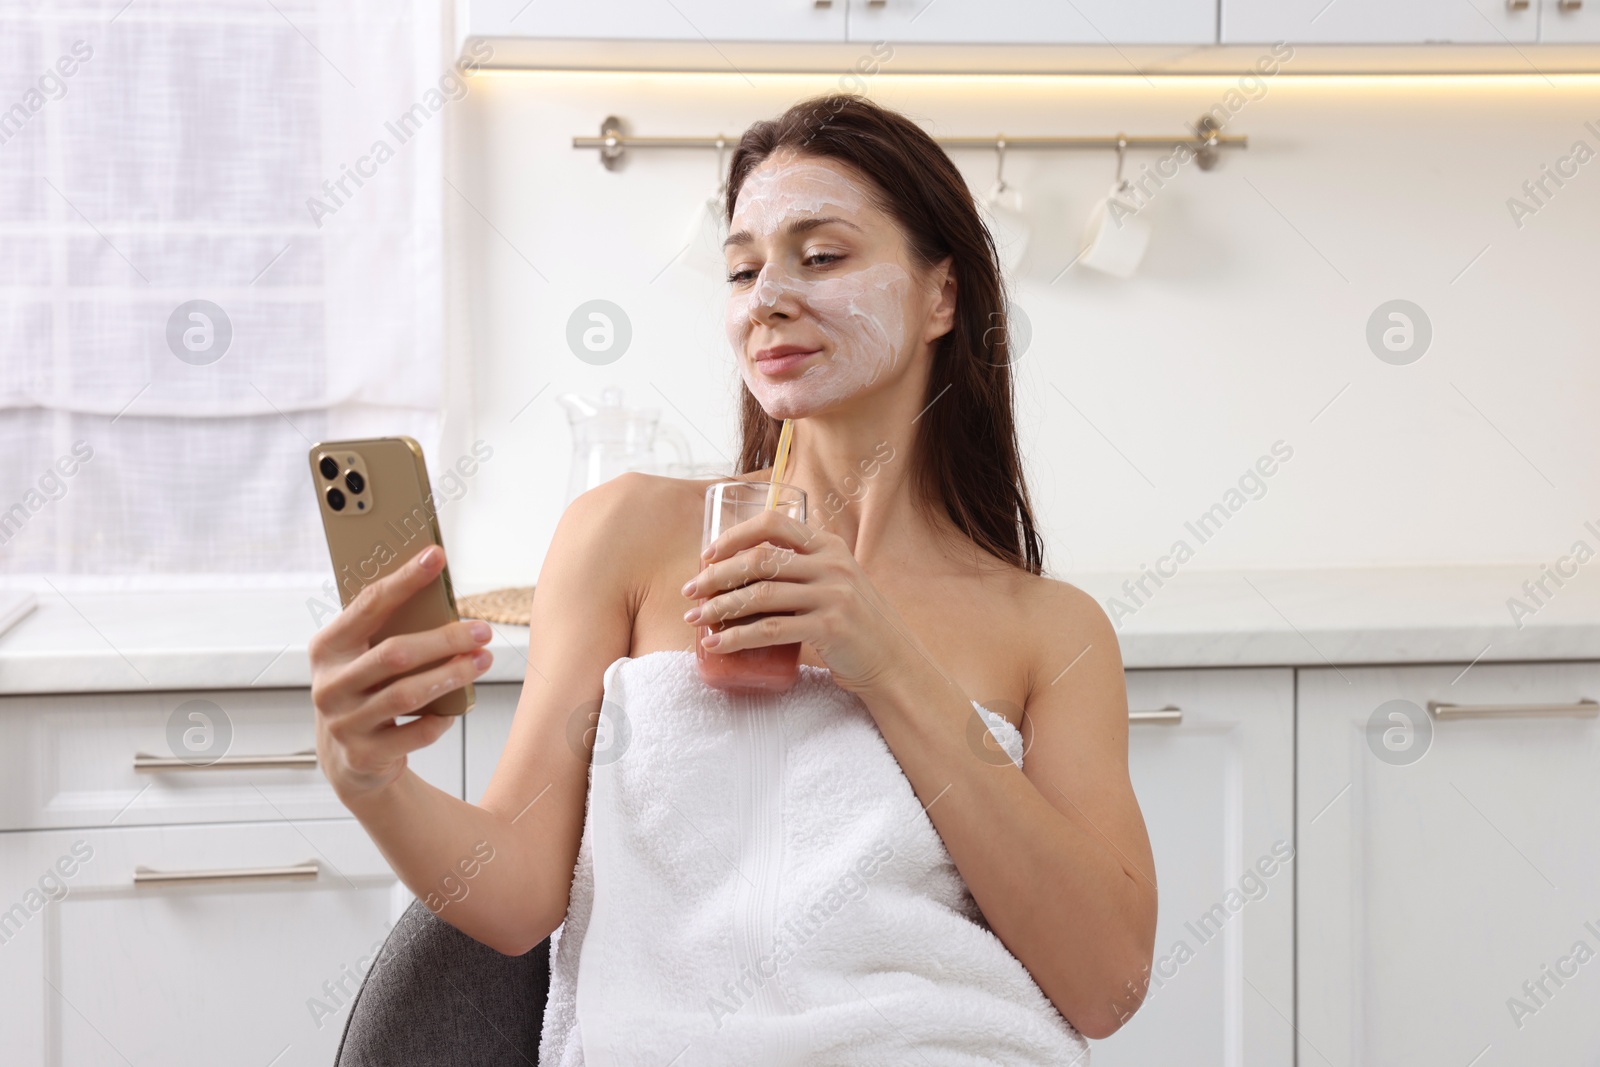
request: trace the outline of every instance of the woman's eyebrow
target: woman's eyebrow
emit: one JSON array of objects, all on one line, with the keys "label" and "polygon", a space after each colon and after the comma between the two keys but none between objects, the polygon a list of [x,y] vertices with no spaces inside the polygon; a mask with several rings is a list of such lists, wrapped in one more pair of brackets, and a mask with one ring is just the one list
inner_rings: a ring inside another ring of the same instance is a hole
[{"label": "woman's eyebrow", "polygon": [[[842,224],[863,233],[862,228],[849,220],[834,216],[811,216],[791,221],[786,230],[789,235],[799,235],[829,224]],[[730,234],[723,244],[724,248],[736,246],[747,246],[753,243],[753,237],[746,229]]]}]

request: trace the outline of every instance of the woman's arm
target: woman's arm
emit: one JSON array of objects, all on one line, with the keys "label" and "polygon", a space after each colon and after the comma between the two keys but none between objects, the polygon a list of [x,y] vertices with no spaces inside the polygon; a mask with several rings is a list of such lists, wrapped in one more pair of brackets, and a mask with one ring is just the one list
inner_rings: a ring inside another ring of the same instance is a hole
[{"label": "woman's arm", "polygon": [[1044,639],[1025,712],[1032,734],[1022,770],[978,757],[967,740],[974,711],[968,697],[931,663],[911,635],[899,642],[898,666],[861,694],[995,934],[1025,966],[1065,1018],[1088,1038],[1106,1038],[1131,1016],[1143,999],[1154,945],[1157,898],[1152,852],[1127,770],[1127,701],[1116,632],[1093,599],[1067,584],[1050,582],[1046,602],[1031,606]]},{"label": "woman's arm", "polygon": [[538,944],[563,920],[583,821],[591,732],[568,730],[574,718],[599,705],[604,669],[631,648],[633,549],[638,543],[638,480],[625,476],[585,493],[568,507],[557,527],[540,574],[532,614],[528,662],[512,732],[481,805],[474,805],[430,785],[405,766],[405,753],[431,743],[452,724],[427,716],[399,727],[393,721],[437,696],[436,685],[456,687],[480,673],[470,668],[470,649],[444,666],[406,679],[394,677],[417,663],[439,658],[449,641],[467,642],[467,621],[370,645],[369,636],[397,605],[438,572],[423,572],[416,561],[368,589],[312,641],[319,760],[342,801],[355,814],[403,883],[441,917],[474,938],[508,955],[521,955]]}]

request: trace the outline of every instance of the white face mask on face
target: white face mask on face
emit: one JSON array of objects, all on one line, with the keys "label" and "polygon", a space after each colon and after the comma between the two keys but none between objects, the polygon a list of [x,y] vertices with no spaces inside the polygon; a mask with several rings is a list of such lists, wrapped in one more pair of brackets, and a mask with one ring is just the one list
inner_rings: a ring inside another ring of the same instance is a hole
[{"label": "white face mask on face", "polygon": [[[857,269],[805,278],[782,255],[766,260],[753,284],[729,297],[725,326],[743,381],[769,415],[779,418],[800,417],[828,407],[865,389],[898,363],[903,349],[910,277],[898,263],[880,262]],[[758,243],[770,242],[793,220],[830,213],[853,219],[872,206],[862,189],[839,171],[814,161],[791,156],[773,156],[751,175],[740,192],[731,230],[749,232]],[[792,342],[814,344],[819,332],[829,350],[815,355],[798,376],[772,379],[754,367],[750,341],[759,321],[782,300],[797,313],[772,329],[762,328],[761,345]]]}]

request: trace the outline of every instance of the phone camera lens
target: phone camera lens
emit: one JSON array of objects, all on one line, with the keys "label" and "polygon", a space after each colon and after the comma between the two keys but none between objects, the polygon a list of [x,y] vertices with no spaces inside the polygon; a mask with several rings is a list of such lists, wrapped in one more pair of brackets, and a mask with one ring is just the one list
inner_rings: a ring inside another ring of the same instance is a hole
[{"label": "phone camera lens", "polygon": [[345,476],[345,483],[350,492],[357,495],[363,492],[365,485],[365,481],[362,475],[358,472],[354,470],[349,470]]},{"label": "phone camera lens", "polygon": [[338,487],[329,487],[326,496],[329,505],[333,510],[338,511],[344,508],[346,500],[344,493]]},{"label": "phone camera lens", "polygon": [[325,456],[320,460],[319,467],[320,471],[325,478],[331,481],[336,478],[339,472],[339,464],[331,457]]}]

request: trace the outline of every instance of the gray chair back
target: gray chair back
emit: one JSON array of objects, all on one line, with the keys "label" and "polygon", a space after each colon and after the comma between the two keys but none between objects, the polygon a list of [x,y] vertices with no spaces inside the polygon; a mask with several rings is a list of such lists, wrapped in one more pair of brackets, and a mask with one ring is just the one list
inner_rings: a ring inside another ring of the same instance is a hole
[{"label": "gray chair back", "polygon": [[509,957],[469,937],[432,913],[420,900],[414,902],[395,925],[365,977],[348,1016],[335,1062],[336,1067],[455,1067],[464,1063],[484,1067],[535,1067],[548,986],[549,940],[520,957]]}]

